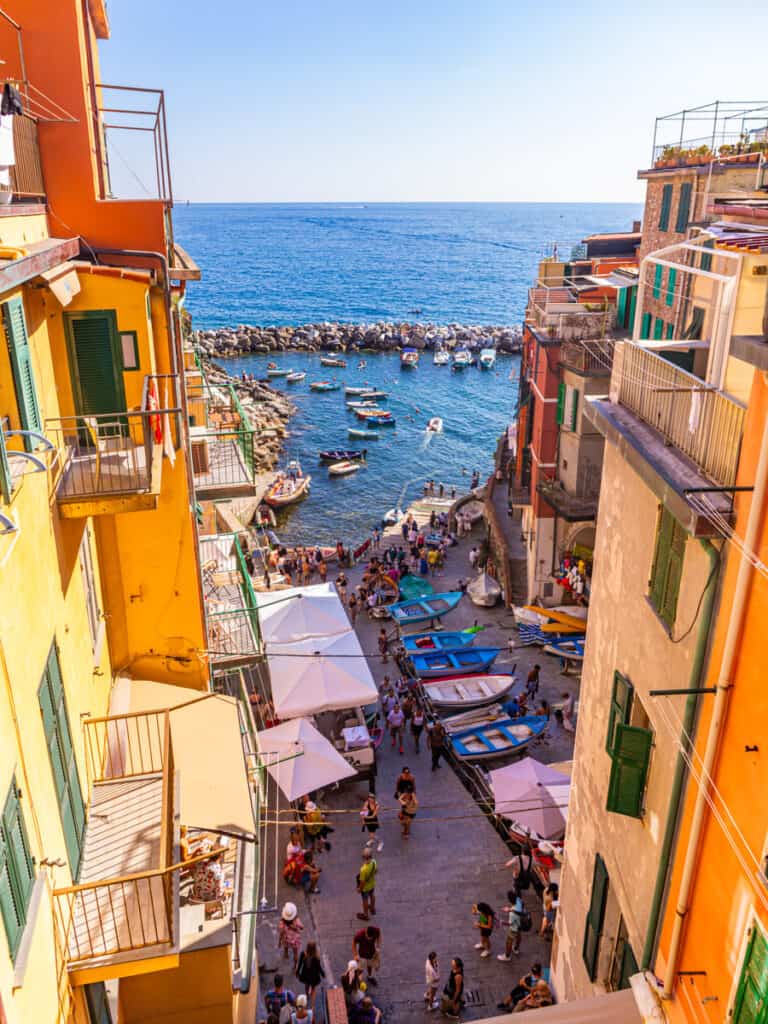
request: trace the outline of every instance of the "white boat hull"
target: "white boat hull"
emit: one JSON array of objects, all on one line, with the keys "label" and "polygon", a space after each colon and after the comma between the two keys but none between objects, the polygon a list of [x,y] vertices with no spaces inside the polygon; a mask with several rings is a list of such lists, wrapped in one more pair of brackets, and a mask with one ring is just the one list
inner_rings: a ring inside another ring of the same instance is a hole
[{"label": "white boat hull", "polygon": [[422,683],[423,692],[430,700],[434,707],[441,708],[467,709],[480,707],[499,701],[509,694],[516,682],[516,675],[476,675],[432,680]]}]

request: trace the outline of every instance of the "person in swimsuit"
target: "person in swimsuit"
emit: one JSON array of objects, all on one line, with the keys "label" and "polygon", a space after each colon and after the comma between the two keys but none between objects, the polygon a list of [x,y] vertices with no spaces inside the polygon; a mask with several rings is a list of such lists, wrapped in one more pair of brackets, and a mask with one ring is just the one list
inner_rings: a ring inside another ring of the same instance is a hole
[{"label": "person in swimsuit", "polygon": [[[373,793],[369,793],[367,798],[360,813],[362,821],[362,828],[369,833],[369,837],[366,847],[372,847],[375,842],[376,833],[380,827],[380,823],[378,817],[380,806]],[[383,848],[383,841],[380,840],[376,851],[380,853]]]},{"label": "person in swimsuit", "polygon": [[463,961],[459,957],[452,959],[450,974],[442,995],[441,1006],[442,1013],[451,1018],[458,1020],[464,1004],[463,994],[464,988]]}]

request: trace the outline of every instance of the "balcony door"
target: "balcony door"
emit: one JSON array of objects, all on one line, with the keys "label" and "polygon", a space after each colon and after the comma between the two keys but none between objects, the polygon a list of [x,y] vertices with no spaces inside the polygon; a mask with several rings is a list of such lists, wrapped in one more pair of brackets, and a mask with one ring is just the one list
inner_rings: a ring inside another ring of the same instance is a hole
[{"label": "balcony door", "polygon": [[122,357],[115,310],[89,310],[65,315],[66,332],[75,411],[78,416],[111,416],[121,423],[120,414],[126,412]]}]

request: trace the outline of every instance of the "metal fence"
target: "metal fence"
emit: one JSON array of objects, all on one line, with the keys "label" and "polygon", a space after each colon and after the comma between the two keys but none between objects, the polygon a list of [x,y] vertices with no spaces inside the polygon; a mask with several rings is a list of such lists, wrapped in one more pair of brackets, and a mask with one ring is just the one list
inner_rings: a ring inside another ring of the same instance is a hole
[{"label": "metal fence", "polygon": [[595,376],[604,375],[610,375],[613,363],[614,343],[612,339],[606,338],[599,341],[565,342],[561,348],[560,353],[560,361],[564,366],[582,374],[587,374]]}]

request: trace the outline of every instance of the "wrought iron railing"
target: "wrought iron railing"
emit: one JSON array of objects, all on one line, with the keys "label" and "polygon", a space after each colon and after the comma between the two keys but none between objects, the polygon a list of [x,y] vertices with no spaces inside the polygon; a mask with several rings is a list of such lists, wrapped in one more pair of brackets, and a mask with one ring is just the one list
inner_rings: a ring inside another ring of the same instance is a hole
[{"label": "wrought iron railing", "polygon": [[636,344],[624,342],[616,345],[611,386],[611,393],[618,395],[618,401],[659,432],[667,444],[676,448],[691,459],[705,475],[721,486],[730,487],[735,483],[744,426],[745,407],[723,392],[709,387],[700,379]]},{"label": "wrought iron railing", "polygon": [[[164,90],[92,83],[91,88],[92,105],[97,119],[95,134],[98,152],[99,187],[101,199],[130,198],[156,199],[172,203],[173,197],[170,171]],[[135,140],[129,146],[128,157],[124,156],[122,147],[115,142],[115,138]],[[138,139],[145,139],[147,143],[142,149]]]},{"label": "wrought iron railing", "polygon": [[593,376],[610,375],[613,363],[614,343],[613,339],[607,338],[599,340],[586,340],[578,342],[569,341],[564,343],[560,350],[560,361],[562,365],[581,374]]}]

